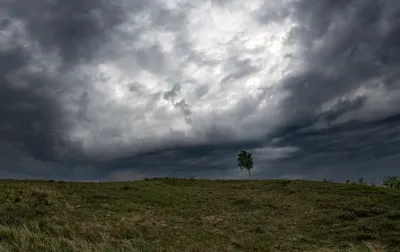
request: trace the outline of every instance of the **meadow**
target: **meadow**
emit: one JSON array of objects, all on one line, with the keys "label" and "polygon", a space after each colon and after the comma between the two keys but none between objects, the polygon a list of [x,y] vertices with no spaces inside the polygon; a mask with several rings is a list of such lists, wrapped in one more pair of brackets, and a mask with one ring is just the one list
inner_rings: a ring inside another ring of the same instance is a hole
[{"label": "meadow", "polygon": [[353,251],[379,251],[396,252],[400,251],[400,189],[377,186],[337,183],[325,181],[283,180],[203,180],[164,178],[129,182],[76,182],[25,180],[0,180],[0,252],[43,252],[52,251],[56,252],[89,251],[103,252],[142,251],[194,252],[245,251],[308,251],[312,252]]}]

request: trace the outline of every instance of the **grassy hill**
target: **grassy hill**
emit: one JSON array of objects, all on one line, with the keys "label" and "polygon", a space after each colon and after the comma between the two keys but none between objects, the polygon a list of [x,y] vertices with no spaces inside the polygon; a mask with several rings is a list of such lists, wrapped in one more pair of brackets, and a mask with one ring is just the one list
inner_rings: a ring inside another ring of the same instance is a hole
[{"label": "grassy hill", "polygon": [[325,182],[295,180],[223,181],[172,179],[156,179],[131,182],[91,183],[14,180],[0,180],[0,251],[36,252],[53,251],[174,251],[197,251],[201,252],[226,251],[400,251],[400,190],[362,185],[353,185]]}]

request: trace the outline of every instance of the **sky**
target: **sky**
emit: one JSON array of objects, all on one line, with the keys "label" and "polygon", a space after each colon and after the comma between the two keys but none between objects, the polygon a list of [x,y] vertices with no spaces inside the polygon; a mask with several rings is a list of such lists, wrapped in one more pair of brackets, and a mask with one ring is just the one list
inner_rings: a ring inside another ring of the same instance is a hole
[{"label": "sky", "polygon": [[250,151],[254,157],[253,179],[274,179],[278,178],[345,181],[363,177],[366,182],[381,183],[385,176],[400,176],[400,2],[389,0],[189,0],[2,0],[0,7],[0,178],[96,181],[138,180],[147,177],[177,177],[219,179],[245,179],[248,174],[239,170],[236,159],[240,150]]}]

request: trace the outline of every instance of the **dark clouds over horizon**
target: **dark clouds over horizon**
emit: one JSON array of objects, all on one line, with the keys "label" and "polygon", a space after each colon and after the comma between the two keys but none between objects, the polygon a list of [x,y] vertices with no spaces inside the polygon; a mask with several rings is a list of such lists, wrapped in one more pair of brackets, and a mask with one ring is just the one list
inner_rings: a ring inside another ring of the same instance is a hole
[{"label": "dark clouds over horizon", "polygon": [[380,183],[385,176],[399,175],[400,147],[400,2],[387,0],[316,1],[220,1],[113,1],[10,0],[0,2],[0,177],[78,180],[131,180],[156,176],[214,178],[246,178],[236,165],[236,155],[242,148],[251,151],[255,160],[253,178],[292,178],[345,180],[362,177],[369,182]]}]

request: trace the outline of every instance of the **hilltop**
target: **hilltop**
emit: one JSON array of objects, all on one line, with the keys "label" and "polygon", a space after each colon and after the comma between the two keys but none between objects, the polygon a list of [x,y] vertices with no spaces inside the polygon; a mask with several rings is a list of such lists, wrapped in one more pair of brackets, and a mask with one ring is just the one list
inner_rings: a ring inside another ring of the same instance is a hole
[{"label": "hilltop", "polygon": [[327,182],[296,180],[195,180],[170,178],[127,182],[110,182],[94,183],[51,181],[0,180],[0,251],[36,252],[55,251],[116,251],[199,251],[203,252],[222,251],[384,251],[392,252],[400,251],[400,190],[366,185],[356,185]]}]

